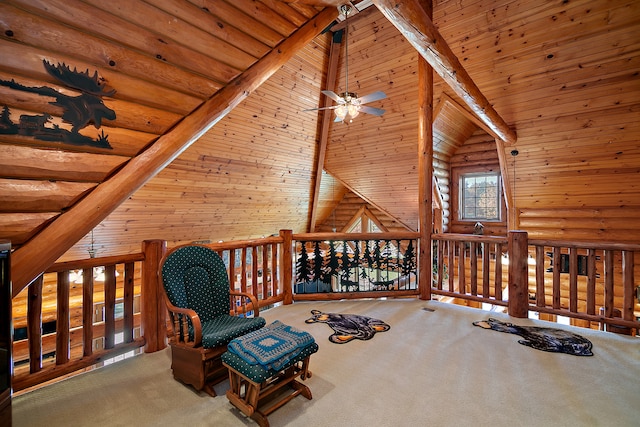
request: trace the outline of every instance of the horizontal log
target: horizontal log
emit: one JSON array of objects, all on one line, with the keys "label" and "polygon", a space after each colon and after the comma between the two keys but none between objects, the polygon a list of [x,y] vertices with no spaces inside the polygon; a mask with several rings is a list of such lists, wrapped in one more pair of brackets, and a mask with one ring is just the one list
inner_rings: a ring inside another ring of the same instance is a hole
[{"label": "horizontal log", "polygon": [[[46,180],[67,181],[100,182],[116,168],[129,159],[129,157],[84,153],[76,153],[57,150],[46,150],[13,145],[4,145],[0,150],[0,175],[4,178],[18,178],[25,179],[36,178]],[[42,157],[47,159],[46,165],[41,162]]]},{"label": "horizontal log", "polygon": [[3,202],[6,203],[3,207],[4,212],[50,212],[63,210],[71,205],[89,190],[95,187],[96,183],[69,182],[57,181],[59,182],[20,179],[4,179],[0,178],[0,193],[3,194]]},{"label": "horizontal log", "polygon": [[580,209],[565,209],[561,208],[555,209],[535,208],[520,208],[520,219],[529,218],[554,218],[561,217],[584,218],[591,218],[595,217],[602,218],[640,218],[640,207],[626,206],[618,207],[583,207]]}]

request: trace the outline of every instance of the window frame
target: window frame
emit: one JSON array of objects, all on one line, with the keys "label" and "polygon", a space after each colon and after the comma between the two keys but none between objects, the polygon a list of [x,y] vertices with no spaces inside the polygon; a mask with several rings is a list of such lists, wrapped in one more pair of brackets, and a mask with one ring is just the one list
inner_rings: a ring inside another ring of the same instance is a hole
[{"label": "window frame", "polygon": [[[460,173],[458,179],[458,205],[457,220],[465,222],[476,222],[480,221],[487,222],[503,222],[503,199],[502,178],[500,172],[491,170],[492,171],[469,171]],[[492,218],[482,217],[465,217],[465,179],[485,178],[496,177],[496,196],[497,216]]]}]

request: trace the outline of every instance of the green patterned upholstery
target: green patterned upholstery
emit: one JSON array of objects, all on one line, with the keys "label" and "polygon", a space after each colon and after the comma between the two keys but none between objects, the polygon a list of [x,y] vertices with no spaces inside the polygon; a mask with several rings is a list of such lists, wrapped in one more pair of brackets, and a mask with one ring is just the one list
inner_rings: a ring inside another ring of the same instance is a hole
[{"label": "green patterned upholstery", "polygon": [[[272,369],[267,369],[259,364],[250,364],[237,355],[228,351],[222,355],[222,361],[251,380],[256,383],[261,383],[278,374],[279,371]],[[282,369],[285,369],[302,360],[314,353],[318,351],[318,344],[314,342],[302,349],[302,350],[297,356],[290,360],[288,364]]]},{"label": "green patterned upholstery", "polygon": [[225,265],[219,255],[211,249],[204,246],[184,246],[174,251],[167,257],[162,266],[162,278],[165,291],[170,302],[176,307],[192,309],[197,313],[202,325],[202,343],[204,348],[211,348],[226,344],[234,338],[255,330],[259,329],[265,325],[265,320],[260,317],[251,318],[230,316],[230,285]]}]

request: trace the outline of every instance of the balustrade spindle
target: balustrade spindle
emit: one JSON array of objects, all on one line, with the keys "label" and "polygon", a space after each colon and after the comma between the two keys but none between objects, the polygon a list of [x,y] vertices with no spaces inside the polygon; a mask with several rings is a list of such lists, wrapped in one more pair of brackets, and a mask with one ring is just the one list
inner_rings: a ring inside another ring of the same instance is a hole
[{"label": "balustrade spindle", "polygon": [[57,273],[57,310],[56,333],[56,365],[63,365],[69,361],[70,353],[69,330],[70,325],[69,300],[69,270],[64,270]]},{"label": "balustrade spindle", "polygon": [[134,338],[133,332],[134,326],[134,285],[135,265],[132,261],[124,264],[124,286],[123,301],[124,311],[123,315],[124,317],[123,321],[124,325],[124,342],[131,343]]},{"label": "balustrade spindle", "polygon": [[587,254],[587,287],[586,306],[586,310],[587,314],[592,315],[596,315],[596,250],[592,249],[588,249]]},{"label": "balustrade spindle", "polygon": [[83,303],[82,312],[83,320],[82,318],[83,328],[83,356],[90,356],[93,352],[93,327],[94,305],[94,281],[93,268],[84,268],[82,276],[83,280],[82,287],[83,285]]},{"label": "balustrade spindle", "polygon": [[41,370],[42,366],[42,300],[43,276],[42,274],[31,283],[28,292],[28,303],[27,307],[28,315],[27,324],[28,329],[29,349],[30,373],[35,373]]}]

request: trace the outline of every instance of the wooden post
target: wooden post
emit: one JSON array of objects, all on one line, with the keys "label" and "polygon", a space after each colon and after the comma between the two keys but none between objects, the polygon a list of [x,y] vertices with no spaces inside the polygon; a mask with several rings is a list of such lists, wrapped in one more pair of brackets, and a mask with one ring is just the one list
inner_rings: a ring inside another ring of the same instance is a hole
[{"label": "wooden post", "polygon": [[[433,123],[433,69],[423,57],[418,57],[418,147],[418,165],[419,181],[418,185],[419,209],[419,230],[420,234],[418,284],[420,294],[419,298],[423,300],[431,300],[431,295],[433,263],[431,238],[433,219],[433,135],[432,131]],[[431,1],[420,1],[428,17],[431,18],[432,12]]]},{"label": "wooden post", "polygon": [[166,241],[160,240],[148,240],[143,242],[142,248],[145,258],[142,269],[141,304],[142,309],[141,318],[141,334],[145,339],[145,352],[149,353],[161,350],[166,347],[166,310],[160,289],[161,284],[159,272],[160,264],[166,252]]},{"label": "wooden post", "polygon": [[293,234],[292,230],[280,230],[280,235],[283,239],[282,249],[280,257],[280,262],[281,276],[283,291],[283,304],[288,305],[293,303],[293,298],[292,283],[293,279],[292,262],[293,257],[292,248],[293,240],[292,238]]},{"label": "wooden post", "polygon": [[513,317],[524,318],[528,317],[528,309],[529,305],[528,298],[528,235],[526,231],[513,230],[508,232],[509,274],[508,272],[509,281],[508,288],[509,292],[508,297],[508,314]]}]

